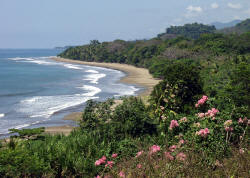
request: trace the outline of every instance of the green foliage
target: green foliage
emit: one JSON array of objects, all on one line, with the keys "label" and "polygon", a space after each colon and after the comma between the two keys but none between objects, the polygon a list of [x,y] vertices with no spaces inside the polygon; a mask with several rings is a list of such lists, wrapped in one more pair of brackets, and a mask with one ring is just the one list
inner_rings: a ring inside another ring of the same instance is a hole
[{"label": "green foliage", "polygon": [[168,109],[178,113],[185,112],[190,112],[190,106],[193,106],[196,98],[194,97],[202,93],[202,84],[199,73],[200,71],[198,66],[190,65],[183,63],[178,62],[168,66],[165,71],[164,80],[157,85],[151,95],[151,102],[153,106],[157,107],[162,106]]},{"label": "green foliage", "polygon": [[227,93],[232,100],[235,106],[238,107],[246,107],[245,112],[242,112],[248,115],[246,116],[249,117],[250,103],[250,99],[249,101],[250,95],[250,64],[245,62],[241,62],[240,64],[236,65],[236,67],[233,71],[232,75],[230,77],[230,82],[226,90],[227,90]]},{"label": "green foliage", "polygon": [[218,31],[219,32],[227,34],[241,34],[247,32],[249,32],[250,30],[250,19],[247,19],[237,24],[236,26],[228,28],[225,28]]},{"label": "green foliage", "polygon": [[40,128],[28,129],[21,129],[23,130],[15,129],[9,129],[10,133],[17,133],[19,137],[24,138],[29,138],[33,136],[36,138],[38,138],[36,137],[45,131],[45,128],[43,127]]},{"label": "green foliage", "polygon": [[156,132],[156,127],[153,120],[150,118],[147,110],[141,99],[140,99],[133,97],[129,97],[131,98],[126,98],[124,99],[122,104],[116,107],[114,112],[114,116],[113,120],[115,124],[113,125],[114,127],[116,123],[117,124],[116,128],[117,132],[113,134],[123,134],[123,133],[133,136],[131,137],[141,136],[147,134],[152,134]]},{"label": "green foliage", "polygon": [[114,108],[114,102],[111,100],[106,101],[108,102],[98,103],[93,101],[89,101],[83,114],[83,119],[81,123],[81,128],[85,131],[90,131],[94,130],[99,133],[105,137],[115,139],[119,139],[126,138],[127,135],[131,137],[135,137],[147,134],[152,134],[156,132],[156,128],[153,120],[149,118],[148,113],[146,107],[140,99],[132,97],[122,99],[122,103]]},{"label": "green foliage", "polygon": [[[171,26],[171,27],[166,29],[166,34],[171,34],[181,35],[185,37],[195,39],[199,38],[201,34],[212,33],[214,33],[216,29],[214,26],[205,25],[196,23],[192,23],[194,24],[186,24],[183,26]],[[160,34],[158,37],[165,35],[165,34]]]}]

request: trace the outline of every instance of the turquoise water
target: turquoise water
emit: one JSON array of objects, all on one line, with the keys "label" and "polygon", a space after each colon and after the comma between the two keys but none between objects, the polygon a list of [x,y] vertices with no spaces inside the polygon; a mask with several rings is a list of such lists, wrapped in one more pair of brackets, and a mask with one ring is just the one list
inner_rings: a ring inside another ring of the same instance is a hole
[{"label": "turquoise water", "polygon": [[8,133],[8,129],[13,128],[21,129],[22,128],[31,128],[45,126],[55,126],[67,124],[75,124],[71,121],[66,121],[61,119],[66,115],[72,112],[77,112],[82,111],[87,100],[92,99],[102,101],[111,97],[117,97],[125,95],[134,95],[141,89],[135,86],[127,85],[118,82],[120,78],[126,75],[120,71],[97,67],[57,62],[50,59],[51,56],[55,56],[62,51],[53,49],[21,49],[16,50],[12,49],[0,49],[0,131],[0,135],[4,135]]}]

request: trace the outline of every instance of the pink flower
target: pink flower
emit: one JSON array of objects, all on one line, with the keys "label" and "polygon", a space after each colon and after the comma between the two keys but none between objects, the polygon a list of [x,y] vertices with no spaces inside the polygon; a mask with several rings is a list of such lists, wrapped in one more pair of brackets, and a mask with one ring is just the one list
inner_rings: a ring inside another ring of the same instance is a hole
[{"label": "pink flower", "polygon": [[176,145],[171,145],[173,146],[169,147],[169,150],[172,152],[174,152],[177,147]]},{"label": "pink flower", "polygon": [[119,176],[123,178],[125,178],[125,173],[122,171],[120,171]]},{"label": "pink flower", "polygon": [[114,163],[113,161],[107,161],[107,164],[104,166],[107,167],[112,168],[112,167]]},{"label": "pink flower", "polygon": [[225,127],[225,131],[229,132],[233,131],[233,128],[231,127]]},{"label": "pink flower", "polygon": [[137,153],[136,156],[137,157],[141,156],[144,151],[141,151]]},{"label": "pink flower", "polygon": [[185,142],[182,138],[179,142],[179,144],[184,144]]},{"label": "pink flower", "polygon": [[185,117],[184,117],[181,119],[180,120],[181,123],[186,122],[187,122],[187,118]]},{"label": "pink flower", "polygon": [[199,118],[201,118],[205,117],[205,113],[199,113],[197,114]]},{"label": "pink flower", "polygon": [[243,148],[240,148],[239,153],[242,154],[245,152]]},{"label": "pink flower", "polygon": [[230,127],[228,126],[232,125],[232,120],[228,120],[224,122],[224,127]]},{"label": "pink flower", "polygon": [[174,157],[172,156],[170,152],[164,152],[166,158],[170,160],[174,160]]},{"label": "pink flower", "polygon": [[178,155],[177,153],[176,159],[180,161],[185,161],[186,157],[187,156],[183,153],[181,151]]},{"label": "pink flower", "polygon": [[239,118],[238,123],[240,124],[244,123],[243,122],[242,118]]},{"label": "pink flower", "polygon": [[205,113],[205,116],[208,117],[215,117],[216,115],[216,114],[220,111],[214,108],[212,108],[212,109],[207,111],[207,113]]},{"label": "pink flower", "polygon": [[170,124],[170,129],[172,129],[179,126],[178,121],[176,120],[172,120]]},{"label": "pink flower", "polygon": [[198,132],[196,134],[202,137],[206,137],[210,132],[208,128],[204,128],[206,129],[202,129]]},{"label": "pink flower", "polygon": [[96,177],[97,178],[101,178],[98,174]]},{"label": "pink flower", "polygon": [[104,156],[100,159],[105,162],[106,160],[106,156]]},{"label": "pink flower", "polygon": [[150,147],[150,154],[156,153],[156,152],[160,151],[160,146],[156,145],[154,145]]},{"label": "pink flower", "polygon": [[204,104],[208,99],[208,97],[204,95],[200,100],[198,100],[197,104],[195,106],[196,108],[199,107],[199,106]]},{"label": "pink flower", "polygon": [[103,163],[99,160],[98,159],[95,163],[95,166],[98,166],[102,164]]},{"label": "pink flower", "polygon": [[105,163],[106,161],[106,157],[104,156],[95,162],[95,166],[98,166]]},{"label": "pink flower", "polygon": [[142,165],[140,164],[138,164],[137,167],[138,168],[140,169],[141,167],[142,169]]},{"label": "pink flower", "polygon": [[116,153],[112,154],[112,158],[116,158],[118,155],[119,154]]}]

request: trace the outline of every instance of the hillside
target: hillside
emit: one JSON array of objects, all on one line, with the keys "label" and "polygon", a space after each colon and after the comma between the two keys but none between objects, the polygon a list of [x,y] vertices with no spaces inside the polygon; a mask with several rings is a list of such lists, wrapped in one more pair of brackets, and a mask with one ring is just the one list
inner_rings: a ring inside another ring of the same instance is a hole
[{"label": "hillside", "polygon": [[243,20],[232,20],[234,21],[226,22],[227,23],[219,22],[214,22],[210,24],[214,26],[215,26],[217,30],[223,29],[226,28],[232,27],[241,22]]},{"label": "hillside", "polygon": [[206,25],[195,23],[191,24],[186,24],[183,26],[171,26],[171,27],[166,29],[166,32],[158,35],[158,37],[165,39],[169,38],[170,37],[172,38],[178,36],[183,36],[187,38],[196,39],[200,37],[202,33],[203,34],[214,33],[216,29],[214,26]]},{"label": "hillside", "polygon": [[235,25],[234,27],[226,28],[219,30],[219,32],[226,34],[234,33],[236,34],[240,34],[250,31],[250,19],[247,19]]}]

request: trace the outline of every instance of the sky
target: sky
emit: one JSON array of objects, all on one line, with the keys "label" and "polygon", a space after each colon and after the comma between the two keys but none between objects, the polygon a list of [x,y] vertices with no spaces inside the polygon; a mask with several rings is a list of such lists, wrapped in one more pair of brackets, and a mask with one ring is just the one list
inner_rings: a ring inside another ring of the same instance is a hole
[{"label": "sky", "polygon": [[88,44],[90,40],[96,39],[100,41],[111,41],[115,39],[131,40],[140,39],[146,39],[154,37],[158,34],[164,32],[166,28],[172,25],[181,25],[196,22],[207,24],[218,21],[221,22],[228,22],[237,19],[243,20],[250,17],[250,0],[0,0],[0,48],[52,48],[57,46],[76,45]]}]

